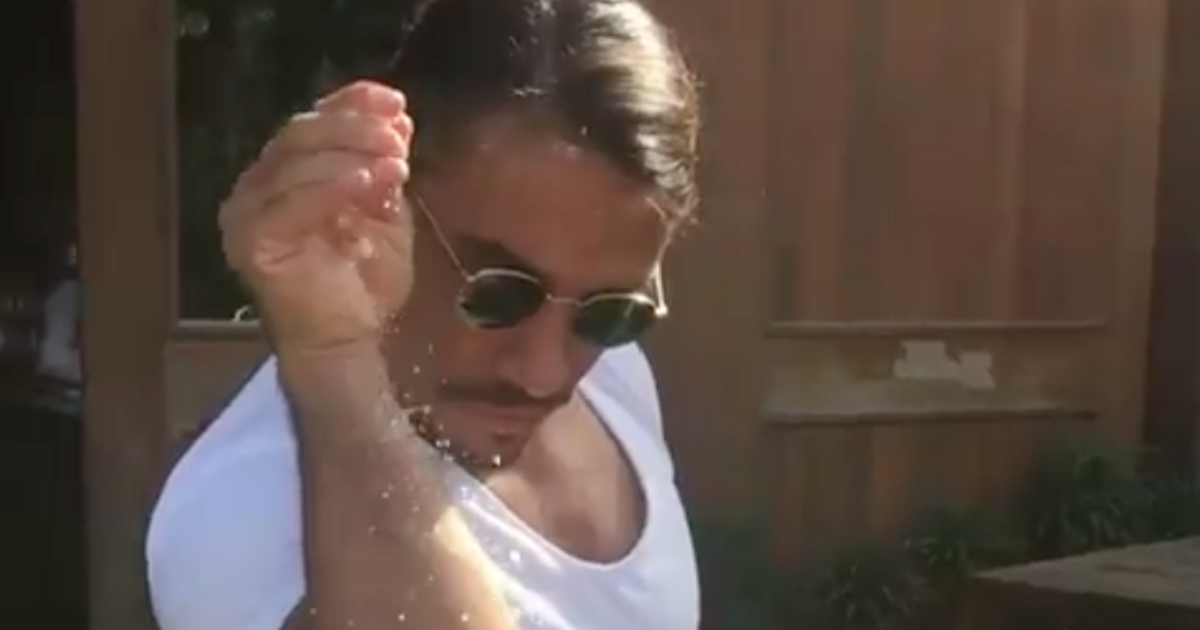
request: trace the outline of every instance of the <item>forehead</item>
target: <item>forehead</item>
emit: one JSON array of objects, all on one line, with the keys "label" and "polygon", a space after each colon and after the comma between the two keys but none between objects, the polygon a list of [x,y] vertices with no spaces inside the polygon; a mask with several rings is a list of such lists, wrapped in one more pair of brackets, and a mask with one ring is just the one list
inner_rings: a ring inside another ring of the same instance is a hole
[{"label": "forehead", "polygon": [[472,144],[452,162],[419,182],[420,193],[444,230],[456,241],[491,243],[509,253],[556,285],[562,291],[610,288],[641,283],[657,263],[669,235],[664,218],[651,201],[650,191],[627,177],[598,154],[566,142],[550,133],[503,120],[482,124],[471,137]]}]

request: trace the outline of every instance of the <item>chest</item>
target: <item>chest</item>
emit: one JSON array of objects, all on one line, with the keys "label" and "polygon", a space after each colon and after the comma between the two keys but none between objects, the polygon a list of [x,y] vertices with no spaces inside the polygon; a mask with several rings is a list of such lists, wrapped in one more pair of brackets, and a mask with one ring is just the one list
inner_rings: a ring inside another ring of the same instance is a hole
[{"label": "chest", "polygon": [[563,422],[531,444],[519,466],[482,480],[459,506],[504,580],[502,585],[523,630],[696,630],[699,626],[699,587],[688,522],[671,473],[669,454],[659,438],[632,430],[616,434],[594,416],[580,423]]},{"label": "chest", "polygon": [[[521,630],[611,630],[615,628],[626,630],[697,630],[699,626],[699,606],[695,579],[676,562],[670,562],[665,556],[657,561],[644,561],[618,570],[581,576],[572,571],[537,575],[533,569],[511,580],[503,590]],[[643,578],[642,573],[653,573],[659,577],[653,581]]]},{"label": "chest", "polygon": [[673,484],[663,480],[647,482],[647,509],[644,526],[631,550],[612,562],[593,562],[576,556],[515,519],[515,513],[497,511],[495,504],[467,502],[467,519],[500,572],[501,585],[522,630],[610,630],[615,627],[630,630],[697,630],[699,622],[699,593],[697,575],[687,521]]},{"label": "chest", "polygon": [[647,526],[648,496],[639,473],[623,449],[602,434],[587,442],[577,441],[573,450],[544,448],[545,457],[532,457],[527,464],[485,480],[486,490],[524,527],[570,557],[597,564],[615,563],[630,554],[637,545]]}]

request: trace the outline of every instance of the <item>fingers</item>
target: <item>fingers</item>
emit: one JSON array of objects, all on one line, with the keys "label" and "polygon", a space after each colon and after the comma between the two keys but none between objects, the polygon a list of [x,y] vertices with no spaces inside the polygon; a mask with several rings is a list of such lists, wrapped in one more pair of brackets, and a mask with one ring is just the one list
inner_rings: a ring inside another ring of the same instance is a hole
[{"label": "fingers", "polygon": [[297,156],[292,160],[278,163],[274,168],[271,177],[267,178],[249,194],[266,203],[286,191],[336,179],[354,171],[363,183],[383,189],[395,188],[405,182],[408,172],[407,164],[402,157],[379,157],[347,151],[327,151]]},{"label": "fingers", "polygon": [[354,208],[355,200],[362,192],[362,185],[348,176],[287,191],[265,206],[253,205],[247,200],[239,198],[226,204],[221,213],[223,242],[227,258],[235,268],[245,271],[267,272],[287,259],[289,253],[312,236],[327,237],[331,235],[339,214],[343,214]]},{"label": "fingers", "polygon": [[398,91],[377,83],[366,81],[359,81],[344,87],[319,100],[314,107],[315,111],[324,112],[340,111],[373,115],[387,119],[398,118],[404,111],[407,105],[404,96]]},{"label": "fingers", "polygon": [[[222,207],[219,219],[230,261],[237,266],[270,267],[273,258],[283,256],[281,248],[261,247],[263,243],[293,243],[315,236],[337,245],[337,240],[361,241],[364,219],[394,222],[402,211],[402,204],[395,203],[409,174],[407,160],[412,123],[404,113],[404,97],[398,92],[380,84],[361,82],[347,86],[319,101],[312,112],[297,115],[267,144],[258,160],[240,175],[229,201]],[[241,257],[254,256],[256,260],[234,260],[241,251]]]},{"label": "fingers", "polygon": [[405,99],[400,92],[377,83],[362,81],[347,86],[318,101],[313,111],[295,115],[264,148],[257,164],[244,173],[238,185],[257,185],[273,176],[280,163],[301,154],[327,151],[364,153],[373,156],[407,160],[413,128],[412,121],[404,113]]},{"label": "fingers", "polygon": [[[390,242],[397,238],[410,238],[411,230],[374,230],[373,225],[410,225],[407,207],[402,201],[391,201],[392,216],[385,220],[373,217],[364,211],[360,192],[344,179],[316,184],[286,191],[244,225],[225,233],[227,255],[240,253],[254,258],[240,261],[229,256],[235,267],[261,274],[268,274],[289,260],[306,242],[316,239],[348,260],[361,260],[373,257],[378,246],[385,245],[385,251],[408,251],[406,244]],[[382,238],[384,242],[376,243],[374,238]]]},{"label": "fingers", "polygon": [[352,151],[374,155],[407,158],[408,150],[408,139],[389,121],[373,116],[342,112],[309,112],[294,116],[264,150],[263,157],[276,157],[280,154],[290,154],[331,150]]},{"label": "fingers", "polygon": [[344,193],[342,203],[331,208],[333,213],[353,203],[358,209],[384,221],[394,217],[397,207],[392,201],[399,196],[399,189],[408,178],[408,165],[403,160],[392,158],[373,158],[349,152],[329,152],[313,154],[287,163],[278,169],[274,177],[256,186],[248,186],[237,192],[221,210],[219,222],[223,230],[233,230],[238,223],[255,218],[260,214],[288,205],[285,201],[292,200],[314,191],[324,191],[330,186]]},{"label": "fingers", "polygon": [[343,113],[374,116],[389,122],[406,141],[411,141],[413,130],[412,120],[405,113],[407,105],[405,97],[401,92],[377,83],[360,81],[341,89],[318,101],[313,110],[320,113]]}]

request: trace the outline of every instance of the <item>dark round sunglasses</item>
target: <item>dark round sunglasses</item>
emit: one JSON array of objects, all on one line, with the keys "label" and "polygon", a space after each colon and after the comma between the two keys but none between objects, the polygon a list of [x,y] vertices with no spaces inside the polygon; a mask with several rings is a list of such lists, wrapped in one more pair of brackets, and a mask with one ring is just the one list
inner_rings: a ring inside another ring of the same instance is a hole
[{"label": "dark round sunglasses", "polygon": [[571,329],[578,338],[600,347],[611,348],[635,341],[669,313],[663,297],[661,274],[657,269],[650,279],[655,297],[642,292],[600,292],[578,298],[559,296],[550,293],[539,278],[521,269],[502,266],[485,267],[472,272],[467,271],[438,224],[419,196],[411,195],[414,204],[429,222],[438,241],[463,279],[457,302],[457,311],[466,323],[480,329],[504,329],[514,327],[536,314],[547,304],[562,304],[576,309]]}]

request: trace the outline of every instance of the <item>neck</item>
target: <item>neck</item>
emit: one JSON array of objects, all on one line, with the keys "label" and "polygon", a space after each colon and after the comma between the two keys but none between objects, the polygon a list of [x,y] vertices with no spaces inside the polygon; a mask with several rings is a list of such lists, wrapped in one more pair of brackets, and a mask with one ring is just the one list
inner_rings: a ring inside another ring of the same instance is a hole
[{"label": "neck", "polygon": [[443,456],[452,460],[466,471],[475,476],[480,476],[497,470],[511,463],[497,460],[496,458],[482,457],[471,453],[465,449],[458,447],[444,436],[433,415],[432,410],[428,407],[423,407],[409,414],[410,421],[417,435]]}]

